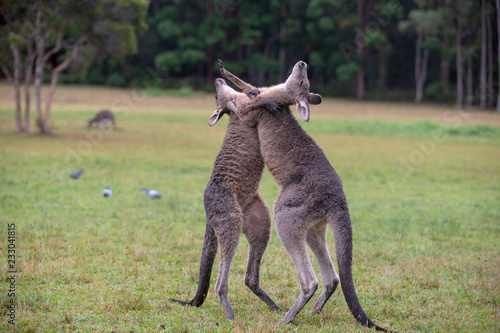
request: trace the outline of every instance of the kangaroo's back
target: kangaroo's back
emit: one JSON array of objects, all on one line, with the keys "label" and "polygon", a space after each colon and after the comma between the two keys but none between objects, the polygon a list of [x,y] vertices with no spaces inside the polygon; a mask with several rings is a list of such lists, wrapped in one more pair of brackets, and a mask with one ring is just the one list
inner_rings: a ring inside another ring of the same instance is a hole
[{"label": "kangaroo's back", "polygon": [[113,113],[109,110],[103,110],[99,112],[98,112],[95,117],[88,121],[88,127],[91,127],[94,123],[98,123],[98,124],[104,121],[110,121],[115,129],[116,127],[115,118]]}]

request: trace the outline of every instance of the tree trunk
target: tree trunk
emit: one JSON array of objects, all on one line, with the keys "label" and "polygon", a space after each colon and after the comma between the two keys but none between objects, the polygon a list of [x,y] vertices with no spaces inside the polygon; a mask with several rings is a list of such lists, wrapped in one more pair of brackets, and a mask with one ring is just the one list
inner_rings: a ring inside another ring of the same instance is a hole
[{"label": "tree trunk", "polygon": [[[287,15],[287,9],[285,1],[281,6],[280,26],[279,39],[279,56],[278,54],[280,65],[279,82],[284,82],[286,79],[285,75],[287,70],[286,63],[286,52],[287,50],[285,45],[287,37],[286,21]],[[271,55],[266,55],[269,56]]]},{"label": "tree trunk", "polygon": [[25,105],[25,114],[24,118],[25,124],[24,129],[25,127],[25,132],[30,133],[30,115],[31,99],[31,95],[30,87],[33,70],[33,65],[35,57],[35,53],[31,44],[28,47],[28,51],[25,68],[24,83]]},{"label": "tree trunk", "polygon": [[357,0],[357,17],[360,23],[360,27],[356,28],[356,52],[359,58],[359,70],[357,76],[357,100],[363,100],[365,91],[364,74],[364,58],[365,54],[364,35],[363,28],[364,30],[364,13],[363,0]]},{"label": "tree trunk", "polygon": [[486,7],[485,0],[482,0],[482,4],[481,27],[481,53],[480,76],[480,106],[479,104],[480,109],[486,109],[487,87],[486,64],[487,62],[487,38],[486,33],[487,35],[486,28]]},{"label": "tree trunk", "polygon": [[[451,41],[452,36],[446,33],[442,33],[440,39],[440,43],[442,47],[440,57],[440,76],[439,80],[442,93],[447,96],[451,96],[453,94],[450,85],[450,73],[452,58],[451,54],[452,52],[451,48],[453,44],[452,39]],[[452,0],[445,0],[443,4],[444,13],[447,18],[446,23],[450,22],[454,16],[454,8],[452,5]]]},{"label": "tree trunk", "polygon": [[197,65],[197,85],[199,90],[202,90],[204,85],[204,78],[203,73],[204,71],[202,62]]},{"label": "tree trunk", "polygon": [[214,80],[213,66],[214,62],[213,50],[213,46],[208,46],[207,53],[207,63],[206,61],[207,69],[207,82],[210,84],[208,85],[213,84]]},{"label": "tree trunk", "polygon": [[67,58],[60,64],[52,70],[51,83],[49,92],[47,96],[46,106],[45,110],[44,123],[49,125],[51,106],[54,97],[58,79],[60,73],[67,68],[70,64],[78,55],[80,46],[89,38],[89,34],[85,34],[78,39],[73,48],[71,55]]},{"label": "tree trunk", "polygon": [[422,42],[423,36],[420,34],[418,34],[416,44],[415,64],[414,73],[416,88],[416,93],[415,102],[418,103],[420,102],[422,98],[422,94],[419,90],[419,79],[421,71],[422,61]]},{"label": "tree trunk", "polygon": [[457,91],[456,108],[462,109],[463,105],[463,69],[461,36],[462,32],[462,19],[460,9],[460,2],[458,1],[456,10],[457,18],[457,29],[455,38],[456,52],[456,60],[457,82]]},{"label": "tree trunk", "polygon": [[417,38],[416,46],[415,69],[415,75],[416,91],[415,102],[420,103],[423,98],[423,91],[427,74],[427,67],[429,54],[429,50],[422,50],[423,37],[420,33]]},{"label": "tree trunk", "polygon": [[7,82],[11,83],[12,81],[13,83],[13,80],[9,72],[9,71],[6,66],[2,63],[0,63],[0,67],[5,76]]},{"label": "tree trunk", "polygon": [[449,95],[450,93],[450,86],[449,82],[450,72],[450,67],[451,63],[450,58],[446,55],[442,54],[440,60],[440,83],[441,89],[443,94]]},{"label": "tree trunk", "polygon": [[377,85],[379,90],[383,91],[387,90],[387,61],[388,63],[390,52],[386,51],[384,46],[381,46],[378,51],[378,76],[379,74]]},{"label": "tree trunk", "polygon": [[487,22],[488,56],[488,81],[487,85],[488,103],[488,107],[492,108],[494,107],[495,99],[494,100],[495,93],[493,85],[494,64],[493,45],[493,39],[491,21],[491,16],[487,14]]},{"label": "tree trunk", "polygon": [[14,64],[13,79],[15,94],[15,120],[16,132],[23,132],[21,113],[21,104],[20,83],[21,59],[18,45],[13,41],[10,45],[11,50],[14,60]]},{"label": "tree trunk", "polygon": [[[207,80],[209,85],[213,85],[214,81],[213,65],[214,65],[213,45],[208,45],[207,48],[207,55],[206,59],[207,71]],[[210,18],[213,14],[213,5],[212,0],[206,0],[206,9],[207,17]],[[207,36],[212,34],[212,29],[210,26],[207,32]]]},{"label": "tree trunk", "polygon": [[45,40],[42,34],[40,25],[42,17],[41,8],[38,8],[36,16],[36,26],[37,26],[35,34],[36,55],[35,74],[35,100],[37,116],[37,124],[39,128],[41,134],[47,134],[49,131],[47,124],[44,121],[42,107],[41,91],[42,85],[43,74],[44,60]]},{"label": "tree trunk", "polygon": [[157,14],[158,14],[160,10],[160,0],[152,0],[151,6],[152,6],[153,11],[153,15],[155,18]]},{"label": "tree trunk", "polygon": [[243,35],[242,30],[243,26],[242,11],[240,10],[238,10],[237,18],[238,24],[238,40],[237,55],[237,59],[240,63],[243,60],[244,56],[244,47],[240,41],[243,39],[242,36]]},{"label": "tree trunk", "polygon": [[473,105],[473,65],[472,54],[473,50],[469,50],[467,53],[467,75],[466,79],[467,97],[467,109],[471,109]]},{"label": "tree trunk", "polygon": [[[500,0],[496,0],[497,21],[497,25],[498,37],[497,35],[498,41],[498,64],[499,64],[498,68],[499,72],[499,77],[500,75]],[[500,90],[499,88],[497,99],[497,111],[499,111],[500,113]]]}]

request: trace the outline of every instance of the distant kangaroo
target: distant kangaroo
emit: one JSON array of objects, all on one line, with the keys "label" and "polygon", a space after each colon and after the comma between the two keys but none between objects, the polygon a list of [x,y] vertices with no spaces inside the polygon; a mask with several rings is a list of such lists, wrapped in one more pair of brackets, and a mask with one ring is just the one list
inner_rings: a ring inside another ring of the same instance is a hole
[{"label": "distant kangaroo", "polygon": [[[341,181],[321,149],[315,142],[301,127],[292,114],[288,105],[295,102],[300,116],[307,121],[309,117],[308,103],[318,104],[322,101],[320,96],[309,92],[309,82],[307,76],[307,64],[300,60],[294,67],[290,76],[284,84],[268,88],[261,89],[261,93],[251,86],[224,69],[221,61],[221,73],[249,95],[258,96],[251,99],[218,91],[218,101],[234,112],[246,124],[257,129],[262,154],[265,163],[280,187],[280,193],[274,208],[274,216],[279,237],[294,262],[300,283],[301,294],[281,322],[290,323],[312,297],[318,287],[318,283],[306,249],[306,243],[310,247],[319,264],[324,287],[311,312],[319,314],[339,283],[339,278],[335,271],[326,242],[326,234],[328,223],[333,228],[340,278],[345,299],[355,319],[363,325],[381,331],[388,331],[373,323],[363,310],[356,294],[352,276],[352,232],[349,212]],[[266,109],[252,107],[264,101],[282,104],[281,110],[270,112]]]},{"label": "distant kangaroo", "polygon": [[[198,288],[195,296],[190,302],[170,298],[170,301],[192,306],[201,306],[206,298],[210,283],[210,277],[218,245],[221,251],[221,262],[216,287],[216,292],[225,312],[227,320],[234,320],[235,315],[228,298],[228,279],[231,262],[235,253],[241,232],[245,234],[250,244],[245,283],[257,296],[273,310],[283,310],[266,293],[260,286],[259,274],[262,258],[269,242],[271,230],[271,220],[269,209],[258,193],[258,189],[264,167],[264,163],[262,158],[256,129],[247,126],[230,110],[221,107],[216,98],[217,108],[209,121],[209,125],[213,126],[226,112],[230,116],[229,125],[221,149],[215,161],[211,178],[205,190],[204,201],[207,222],[200,266]],[[216,79],[216,85],[217,95],[226,95],[236,91],[229,87],[223,79]],[[255,107],[266,108],[267,102],[262,106],[257,103]]]},{"label": "distant kangaroo", "polygon": [[103,110],[99,112],[98,112],[94,118],[88,121],[88,126],[90,129],[95,122],[99,128],[102,129],[108,128],[110,122],[115,130],[116,130],[115,118],[114,117],[113,113],[109,110]]}]

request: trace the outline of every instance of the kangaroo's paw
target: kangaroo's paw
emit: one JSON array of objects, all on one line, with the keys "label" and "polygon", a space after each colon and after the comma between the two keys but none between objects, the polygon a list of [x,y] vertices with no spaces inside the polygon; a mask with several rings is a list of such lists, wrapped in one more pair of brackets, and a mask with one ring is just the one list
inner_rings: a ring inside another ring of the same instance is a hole
[{"label": "kangaroo's paw", "polygon": [[247,96],[251,97],[249,98],[255,97],[260,94],[260,91],[257,89],[254,89],[250,90],[247,94]]}]

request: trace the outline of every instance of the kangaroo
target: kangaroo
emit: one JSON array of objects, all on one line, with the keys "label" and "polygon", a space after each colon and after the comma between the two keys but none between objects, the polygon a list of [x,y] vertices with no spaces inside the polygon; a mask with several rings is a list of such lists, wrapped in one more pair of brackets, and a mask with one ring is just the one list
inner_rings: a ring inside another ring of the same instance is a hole
[{"label": "kangaroo", "polygon": [[109,110],[103,110],[99,112],[98,112],[94,118],[88,121],[88,128],[91,128],[94,123],[96,123],[98,127],[98,128],[103,129],[108,127],[110,122],[112,124],[113,128],[113,129],[117,130],[116,129],[115,119],[113,113]]},{"label": "kangaroo", "polygon": [[[255,88],[236,77],[221,66],[221,73],[249,95],[255,95],[254,99],[225,96],[226,100],[219,102],[224,103],[246,124],[257,129],[262,155],[266,165],[280,186],[280,193],[274,205],[274,216],[279,237],[294,263],[300,283],[301,294],[280,322],[289,323],[293,320],[311,298],[319,286],[306,249],[307,243],[318,261],[324,286],[320,295],[310,313],[319,313],[338,285],[339,279],[333,265],[326,241],[326,233],[328,224],[333,228],[337,258],[343,293],[348,306],[356,320],[364,326],[381,331],[388,331],[374,324],[362,309],[355,290],[352,274],[352,231],[348,207],[340,178],[321,149],[315,142],[302,128],[292,114],[288,105],[295,101],[300,117],[307,121],[309,117],[309,104],[320,104],[321,96],[309,92],[309,82],[307,76],[307,64],[300,60],[293,68],[292,73],[284,84],[264,89],[259,93]],[[282,104],[281,109],[273,112],[252,106],[263,101],[268,101]]]},{"label": "kangaroo", "polygon": [[[245,234],[249,243],[249,252],[245,282],[249,289],[272,309],[284,311],[271,299],[261,287],[259,277],[262,258],[269,242],[271,231],[271,219],[269,209],[258,193],[258,189],[264,167],[264,163],[262,158],[256,129],[246,126],[235,114],[225,107],[221,106],[216,97],[217,109],[210,118],[209,125],[213,127],[224,114],[229,114],[229,125],[221,149],[215,161],[210,181],[206,187],[204,195],[204,204],[207,222],[200,266],[198,288],[194,298],[189,301],[174,299],[168,300],[185,305],[200,307],[206,298],[210,283],[211,273],[218,246],[220,247],[221,259],[219,273],[216,284],[216,292],[225,312],[227,320],[234,320],[235,315],[228,298],[228,278],[231,262],[236,250],[241,232]],[[237,92],[228,86],[223,79],[216,79],[216,86],[217,95],[226,95]],[[265,108],[270,103],[264,102],[254,106]]]}]

